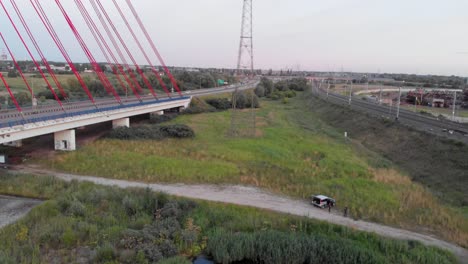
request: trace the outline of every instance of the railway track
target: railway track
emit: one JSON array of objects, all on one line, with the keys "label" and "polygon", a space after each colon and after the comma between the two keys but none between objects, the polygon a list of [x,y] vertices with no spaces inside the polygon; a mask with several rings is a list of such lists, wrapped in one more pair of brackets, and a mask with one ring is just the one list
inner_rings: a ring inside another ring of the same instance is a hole
[{"label": "railway track", "polygon": [[468,143],[468,126],[463,124],[458,123],[443,119],[439,119],[435,117],[427,116],[404,109],[400,109],[400,112],[398,120],[396,120],[396,107],[383,106],[378,104],[362,100],[360,98],[352,97],[351,106],[349,103],[349,98],[350,97],[332,93],[327,94],[325,90],[318,89],[314,90],[314,94],[320,98],[335,104],[349,107],[356,110],[363,111],[372,115],[390,120],[394,120],[397,122],[407,125],[413,128],[442,136],[445,136],[451,139],[454,139]]}]

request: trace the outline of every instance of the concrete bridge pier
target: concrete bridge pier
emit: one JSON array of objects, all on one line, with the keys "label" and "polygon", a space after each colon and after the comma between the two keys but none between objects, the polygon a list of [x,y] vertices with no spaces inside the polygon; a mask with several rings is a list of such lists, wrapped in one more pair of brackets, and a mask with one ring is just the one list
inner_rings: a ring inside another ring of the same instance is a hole
[{"label": "concrete bridge pier", "polygon": [[120,127],[128,127],[126,128],[130,127],[130,118],[124,118],[120,119],[117,119],[112,121],[112,125],[114,129]]},{"label": "concrete bridge pier", "polygon": [[163,111],[158,111],[150,113],[150,117],[160,116],[164,115],[164,111],[162,110]]},{"label": "concrete bridge pier", "polygon": [[76,145],[75,130],[64,130],[66,131],[62,131],[54,133],[55,150],[64,151],[75,151],[76,149]]},{"label": "concrete bridge pier", "polygon": [[16,141],[15,141],[4,143],[4,145],[10,147],[14,147],[19,148],[23,146],[22,140],[18,140]]}]

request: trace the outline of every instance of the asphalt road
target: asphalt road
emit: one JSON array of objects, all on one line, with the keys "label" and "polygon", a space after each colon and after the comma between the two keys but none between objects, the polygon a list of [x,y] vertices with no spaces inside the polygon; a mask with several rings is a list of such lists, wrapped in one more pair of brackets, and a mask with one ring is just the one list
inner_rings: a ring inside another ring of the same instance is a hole
[{"label": "asphalt road", "polygon": [[[96,99],[96,106],[89,101],[81,101],[64,103],[64,110],[58,105],[50,105],[40,106],[35,108],[29,107],[22,108],[23,112],[22,116],[16,109],[0,110],[0,124],[6,125],[10,122],[21,122],[25,119],[42,118],[49,116],[62,114],[66,113],[71,114],[88,110],[93,110],[105,107],[116,106],[120,104],[113,98],[105,98],[101,99]],[[214,88],[195,90],[183,92],[183,96],[196,96],[223,93],[236,91],[234,89],[245,90],[256,86],[256,81],[252,81],[245,84],[237,85],[232,85],[219,88]],[[134,104],[140,101],[134,96],[127,98],[121,98],[123,104]],[[158,102],[152,95],[146,95],[141,97],[143,102]],[[175,99],[180,97],[180,94],[175,93],[170,96]],[[169,99],[169,96],[165,95],[158,98],[159,99]]]},{"label": "asphalt road", "polygon": [[436,118],[429,115],[425,115],[400,108],[400,112],[398,120],[396,120],[397,108],[381,105],[374,102],[365,101],[358,97],[352,97],[351,104],[349,106],[349,97],[347,96],[331,93],[327,94],[325,90],[315,89],[314,94],[331,103],[349,107],[353,109],[365,112],[374,116],[384,118],[391,121],[396,121],[400,123],[411,127],[415,129],[451,139],[457,140],[468,144],[468,125],[460,123],[453,122],[449,120]]}]

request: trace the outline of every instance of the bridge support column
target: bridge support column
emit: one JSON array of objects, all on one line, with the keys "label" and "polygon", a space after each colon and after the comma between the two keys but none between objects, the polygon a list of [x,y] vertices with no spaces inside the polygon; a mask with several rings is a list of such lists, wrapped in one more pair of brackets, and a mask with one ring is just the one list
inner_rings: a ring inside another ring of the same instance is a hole
[{"label": "bridge support column", "polygon": [[23,146],[22,140],[18,140],[16,141],[4,143],[5,146],[14,147],[19,148]]},{"label": "bridge support column", "polygon": [[130,118],[123,118],[121,119],[113,120],[112,123],[114,129],[120,127],[130,127]]},{"label": "bridge support column", "polygon": [[156,111],[158,112],[154,112],[150,113],[150,117],[160,116],[164,115],[164,111]]},{"label": "bridge support column", "polygon": [[54,134],[55,150],[66,151],[72,151],[76,150],[75,131],[76,130],[67,130],[65,131],[57,132]]}]

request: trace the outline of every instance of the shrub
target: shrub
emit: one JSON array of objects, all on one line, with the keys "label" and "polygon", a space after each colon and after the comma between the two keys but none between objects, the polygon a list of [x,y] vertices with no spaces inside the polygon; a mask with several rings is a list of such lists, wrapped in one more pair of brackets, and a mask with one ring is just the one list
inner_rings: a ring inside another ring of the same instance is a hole
[{"label": "shrub", "polygon": [[114,247],[110,244],[105,244],[97,248],[96,258],[95,256],[97,262],[101,262],[101,263],[114,260],[116,257],[116,251]]},{"label": "shrub", "polygon": [[67,210],[67,214],[71,216],[77,217],[81,217],[85,215],[86,211],[86,209],[84,205],[81,202],[77,201],[72,201],[70,204],[69,208]]},{"label": "shrub", "polygon": [[232,108],[232,103],[226,98],[213,98],[211,99],[207,99],[206,102],[218,110],[228,110],[228,109]]},{"label": "shrub", "polygon": [[7,77],[12,78],[16,78],[18,77],[18,73],[14,70],[9,70],[11,71],[8,71]]},{"label": "shrub", "polygon": [[216,111],[216,109],[215,108],[204,101],[197,97],[196,97],[194,98],[193,98],[189,107],[182,113],[185,114],[197,114]]},{"label": "shrub", "polygon": [[256,94],[254,92],[250,91],[238,91],[238,92],[233,94],[233,95],[236,99],[236,108],[240,109],[251,108],[251,107],[258,108],[260,107],[258,98]]},{"label": "shrub", "polygon": [[151,117],[149,121],[150,124],[158,124],[168,122],[174,119],[179,115],[177,114],[168,114],[166,115],[157,115],[151,116]]},{"label": "shrub", "polygon": [[383,263],[384,261],[382,257],[366,249],[362,249],[346,240],[341,240],[326,238],[319,236],[309,236],[301,234],[271,231],[252,233],[240,233],[232,234],[217,231],[219,232],[210,236],[208,241],[207,252],[213,256],[215,261],[219,263],[230,263],[238,261],[253,261],[261,263],[270,263],[274,264],[291,263]]},{"label": "shrub", "polygon": [[77,237],[75,233],[69,228],[63,233],[62,240],[66,247],[70,247],[74,245],[75,245],[76,241],[77,241]]},{"label": "shrub", "polygon": [[158,126],[142,126],[140,127],[130,128],[124,127],[120,127],[113,130],[108,136],[110,138],[126,140],[130,140],[139,139],[143,140],[148,139],[160,140],[164,138],[164,136],[161,132]]},{"label": "shrub", "polygon": [[136,214],[139,208],[138,206],[138,202],[133,198],[129,196],[125,196],[123,200],[122,199],[122,204],[124,208],[126,213],[128,216],[132,216]]},{"label": "shrub", "polygon": [[189,127],[187,125],[175,124],[175,125],[160,126],[160,130],[164,135],[165,137],[178,138],[191,138],[195,137],[195,132]]},{"label": "shrub", "polygon": [[258,97],[260,98],[265,96],[265,87],[261,84],[259,84],[255,89],[254,91],[257,96]]},{"label": "shrub", "polygon": [[174,258],[165,259],[157,263],[162,264],[189,264],[193,263],[191,262],[187,259],[183,257],[172,257]]}]

